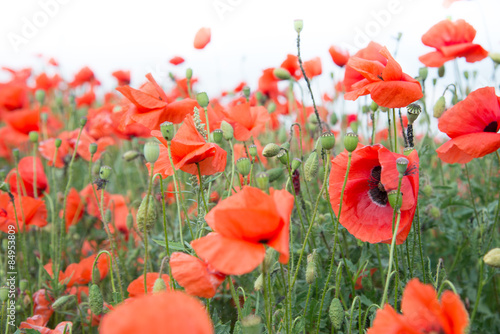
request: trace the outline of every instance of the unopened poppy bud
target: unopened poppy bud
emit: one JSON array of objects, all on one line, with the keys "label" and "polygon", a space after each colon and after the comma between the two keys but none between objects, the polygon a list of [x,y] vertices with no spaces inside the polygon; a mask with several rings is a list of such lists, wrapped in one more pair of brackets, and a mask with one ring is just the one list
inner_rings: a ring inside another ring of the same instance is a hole
[{"label": "unopened poppy bud", "polygon": [[257,291],[261,291],[263,286],[263,275],[261,272],[255,281],[254,284],[254,290]]},{"label": "unopened poppy bud", "polygon": [[323,149],[327,150],[331,150],[335,145],[335,137],[333,133],[329,132],[323,132],[320,139],[321,143]]},{"label": "unopened poppy bud", "polygon": [[358,121],[354,121],[350,123],[350,127],[351,129],[354,133],[358,133],[358,125],[359,125]]},{"label": "unopened poppy bud", "polygon": [[468,71],[464,71],[464,73],[463,73],[466,80],[470,79],[469,78],[469,72]]},{"label": "unopened poppy bud", "polygon": [[[186,79],[190,80],[191,79],[193,74],[193,70],[191,68],[187,68],[186,71]],[[169,74],[171,74],[170,72]]]},{"label": "unopened poppy bud", "polygon": [[489,52],[489,57],[493,60],[495,64],[500,64],[500,53],[495,52],[491,52],[490,54]]},{"label": "unopened poppy bud", "polygon": [[492,249],[487,253],[485,255],[483,258],[483,259],[485,263],[486,264],[493,267],[500,268],[500,248],[495,248],[493,249]]},{"label": "unopened poppy bud", "polygon": [[10,188],[8,183],[4,182],[3,181],[0,185],[0,190],[4,192],[10,192]]},{"label": "unopened poppy bud", "polygon": [[251,165],[249,158],[243,157],[236,161],[236,166],[241,175],[245,177],[246,176],[250,173]]},{"label": "unopened poppy bud", "polygon": [[47,112],[44,112],[40,113],[40,118],[43,123],[46,123],[48,120],[48,114]]},{"label": "unopened poppy bud", "polygon": [[316,125],[318,124],[318,120],[315,114],[316,113],[311,113],[308,118],[308,122],[313,124]]},{"label": "unopened poppy bud", "polygon": [[407,106],[407,112],[408,122],[411,124],[413,124],[420,114],[422,109],[418,104],[413,103]]},{"label": "unopened poppy bud", "polygon": [[256,176],[256,181],[258,188],[264,191],[267,191],[269,187],[269,177],[268,173],[264,172],[259,172]]},{"label": "unopened poppy bud", "polygon": [[420,68],[419,69],[419,76],[423,82],[424,81],[425,81],[428,75],[428,68],[426,67],[422,67]]},{"label": "unopened poppy bud", "polygon": [[445,74],[445,68],[443,64],[442,66],[438,68],[438,75],[441,79]]},{"label": "unopened poppy bud", "polygon": [[302,31],[303,27],[303,20],[301,19],[297,19],[295,20],[294,21],[294,28],[297,33],[300,33]]},{"label": "unopened poppy bud", "polygon": [[158,160],[160,152],[160,149],[158,144],[159,143],[151,141],[153,142],[147,142],[144,147],[144,154],[146,161],[150,163],[154,163]]},{"label": "unopened poppy bud", "polygon": [[96,284],[92,284],[89,291],[89,302],[91,311],[96,315],[100,315],[102,313],[103,307],[103,297],[100,289],[98,285]]},{"label": "unopened poppy bud", "polygon": [[255,145],[250,145],[248,148],[249,155],[253,158],[255,158],[256,157],[258,153],[257,150],[257,146]]},{"label": "unopened poppy bud", "polygon": [[441,213],[439,209],[439,208],[435,207],[437,206],[432,206],[430,209],[430,213],[433,218],[437,219],[441,217]]},{"label": "unopened poppy bud", "polygon": [[3,303],[7,301],[9,293],[9,288],[7,286],[4,286],[0,287],[0,301]]},{"label": "unopened poppy bud", "polygon": [[349,152],[353,152],[357,147],[359,139],[357,134],[350,132],[344,136],[344,145],[345,149]]},{"label": "unopened poppy bud", "polygon": [[135,160],[136,158],[140,156],[140,152],[134,150],[130,150],[130,151],[125,152],[122,156],[123,159],[128,162]]},{"label": "unopened poppy bud", "polygon": [[87,122],[87,118],[85,117],[81,117],[79,123],[80,123],[80,127],[84,127],[85,126]]},{"label": "unopened poppy bud", "polygon": [[102,161],[98,160],[92,165],[92,175],[100,175],[101,162]]},{"label": "unopened poppy bud", "polygon": [[[138,229],[142,232],[145,230],[147,234],[153,227],[157,217],[155,207],[154,199],[152,195],[144,197],[139,208],[137,212],[136,219]],[[148,199],[149,196],[149,201]]]},{"label": "unopened poppy bud", "polygon": [[407,158],[401,157],[397,159],[396,160],[396,166],[400,176],[404,175],[404,174],[406,171],[409,161]]},{"label": "unopened poppy bud", "polygon": [[166,290],[167,288],[167,287],[164,280],[161,278],[157,278],[153,286],[153,293],[158,293]]},{"label": "unopened poppy bud", "polygon": [[232,126],[227,122],[223,120],[221,123],[221,131],[222,129],[224,139],[228,140],[228,141],[232,139],[233,137],[234,130]]},{"label": "unopened poppy bud", "polygon": [[174,125],[172,122],[166,121],[160,124],[160,128],[162,135],[165,140],[170,141],[172,140],[175,134]]},{"label": "unopened poppy bud", "polygon": [[437,79],[435,78],[432,79],[433,86],[436,86],[437,82]]},{"label": "unopened poppy bud", "polygon": [[97,284],[101,281],[101,274],[98,267],[96,265],[94,268],[93,266],[92,283]]},{"label": "unopened poppy bud", "polygon": [[95,143],[90,143],[89,146],[89,151],[91,155],[95,154],[97,151],[98,145]]},{"label": "unopened poppy bud", "polygon": [[270,113],[270,114],[274,112],[275,110],[276,112],[276,107],[277,107],[275,103],[271,101],[267,106],[268,113]]},{"label": "unopened poppy bud", "polygon": [[305,177],[306,181],[310,182],[311,181],[315,178],[318,172],[319,168],[319,162],[318,155],[316,151],[313,151],[309,156],[304,165]]},{"label": "unopened poppy bud", "polygon": [[333,326],[338,331],[340,330],[344,321],[344,316],[345,316],[343,307],[341,302],[338,298],[334,298],[331,303],[329,309],[329,316]]},{"label": "unopened poppy bud", "polygon": [[333,125],[337,124],[338,120],[338,118],[335,112],[330,116],[330,123]]},{"label": "unopened poppy bud", "polygon": [[112,213],[110,209],[108,208],[105,213],[105,222],[111,222],[112,217]]},{"label": "unopened poppy bud", "polygon": [[222,142],[223,136],[223,131],[221,129],[217,129],[212,132],[212,138],[215,143],[220,144]]},{"label": "unopened poppy bud", "polygon": [[292,169],[292,171],[294,171],[299,168],[302,163],[302,160],[298,158],[294,158],[292,161],[291,165]]},{"label": "unopened poppy bud", "polygon": [[54,142],[55,147],[58,148],[61,146],[62,142],[63,141],[59,138],[56,138]]},{"label": "unopened poppy bud", "polygon": [[317,275],[317,268],[316,263],[314,260],[314,253],[312,253],[307,256],[306,276],[306,280],[307,284],[311,284],[315,282],[314,281]]},{"label": "unopened poppy bud", "polygon": [[21,279],[19,283],[19,287],[21,292],[23,292],[27,290],[28,288],[28,281],[25,279]]},{"label": "unopened poppy bud", "polygon": [[264,272],[269,272],[270,268],[273,263],[275,251],[271,248],[267,248],[264,260],[261,264],[261,270]]},{"label": "unopened poppy bud", "polygon": [[263,156],[269,158],[276,156],[280,151],[281,147],[274,143],[270,143],[266,145],[263,150],[262,153]]},{"label": "unopened poppy bud", "polygon": [[288,142],[285,142],[280,146],[281,148],[286,150],[287,151],[291,150],[290,149],[290,142],[286,141]]},{"label": "unopened poppy bud", "polygon": [[433,192],[433,188],[432,185],[428,184],[426,184],[423,188],[422,190],[424,194],[428,197],[430,197],[431,196]]},{"label": "unopened poppy bud", "polygon": [[289,80],[291,77],[290,72],[284,68],[278,67],[273,70],[273,73],[276,78],[280,80]]},{"label": "unopened poppy bud", "polygon": [[36,143],[38,142],[38,138],[39,138],[38,132],[34,131],[30,131],[29,134],[29,139],[32,143]]},{"label": "unopened poppy bud", "polygon": [[369,106],[365,105],[363,106],[362,107],[362,112],[363,114],[367,114],[370,110]]},{"label": "unopened poppy bud", "polygon": [[109,178],[111,174],[112,168],[108,166],[101,166],[99,172],[99,177],[103,180],[109,180]]},{"label": "unopened poppy bud", "polygon": [[399,199],[398,196],[398,192],[397,190],[393,190],[387,193],[389,203],[392,208],[397,210],[401,207],[402,203],[402,198],[403,200],[402,194],[403,193],[399,192]]},{"label": "unopened poppy bud", "polygon": [[271,182],[275,181],[280,178],[283,174],[283,169],[278,167],[279,168],[274,168],[266,171],[269,176],[269,182]]},{"label": "unopened poppy bud", "polygon": [[250,96],[251,91],[249,86],[244,86],[242,91],[243,91],[244,96],[248,99]]},{"label": "unopened poppy bud", "polygon": [[38,89],[35,93],[35,98],[39,104],[43,104],[45,99],[46,94],[44,90],[40,89]]},{"label": "unopened poppy bud", "polygon": [[374,112],[378,109],[379,106],[378,105],[376,102],[372,101],[370,105],[370,109]]},{"label": "unopened poppy bud", "polygon": [[61,310],[70,305],[74,300],[75,295],[65,295],[67,296],[63,296],[54,301],[51,306],[55,310]]},{"label": "unopened poppy bud", "polygon": [[134,222],[133,215],[129,212],[127,215],[126,221],[126,225],[128,230],[131,230],[133,227]]},{"label": "unopened poppy bud", "polygon": [[446,106],[446,102],[444,96],[441,96],[437,101],[434,106],[433,109],[433,116],[437,118],[441,117],[441,116],[445,110]]},{"label": "unopened poppy bud", "polygon": [[414,147],[406,147],[403,152],[403,153],[405,156],[409,156],[414,150]]},{"label": "unopened poppy bud", "polygon": [[286,165],[288,162],[288,154],[286,150],[284,149],[280,149],[280,151],[276,156],[276,157],[282,164]]},{"label": "unopened poppy bud", "polygon": [[258,315],[250,314],[242,319],[241,324],[242,330],[242,334],[261,334],[262,332],[262,328],[261,319]]},{"label": "unopened poppy bud", "polygon": [[198,103],[201,107],[205,108],[207,107],[209,103],[209,99],[207,93],[205,92],[201,92],[197,94],[196,97]]}]

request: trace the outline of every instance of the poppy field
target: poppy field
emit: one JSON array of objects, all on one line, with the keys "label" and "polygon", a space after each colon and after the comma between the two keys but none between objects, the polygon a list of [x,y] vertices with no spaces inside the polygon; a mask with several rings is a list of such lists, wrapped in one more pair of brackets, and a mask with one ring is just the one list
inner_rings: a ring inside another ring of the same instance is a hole
[{"label": "poppy field", "polygon": [[[99,95],[100,80],[91,68],[86,66],[66,80],[56,59],[47,59],[48,72],[3,67],[10,79],[0,83],[0,333],[83,334],[191,333],[196,334],[320,333],[419,334],[500,333],[500,230],[500,99],[495,75],[500,56],[475,42],[476,29],[464,19],[436,21],[417,42],[427,46],[428,53],[414,56],[421,66],[417,73],[409,73],[399,64],[396,51],[373,40],[352,54],[334,44],[328,49],[335,72],[328,87],[318,90],[314,82],[328,75],[321,58],[303,58],[301,33],[308,25],[300,19],[289,23],[296,37],[296,52],[263,70],[257,82],[242,82],[230,90],[208,95],[199,85],[197,73],[189,67],[182,76],[171,74],[166,86],[148,72],[140,85],[132,85],[130,70],[113,71],[116,86]],[[193,47],[201,52],[211,42],[211,28],[201,28],[194,37]],[[491,66],[488,85],[477,79],[477,64]],[[180,55],[169,60],[173,69],[185,62]],[[347,100],[357,104],[354,110],[344,107]]]}]

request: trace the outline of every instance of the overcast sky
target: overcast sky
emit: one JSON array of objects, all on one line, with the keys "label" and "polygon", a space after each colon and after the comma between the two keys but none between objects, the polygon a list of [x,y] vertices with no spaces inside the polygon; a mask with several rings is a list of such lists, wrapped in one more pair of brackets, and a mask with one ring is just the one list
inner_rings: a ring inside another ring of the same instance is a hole
[{"label": "overcast sky", "polygon": [[[144,81],[144,75],[151,71],[160,82],[167,82],[169,70],[181,76],[187,67],[192,67],[195,76],[200,78],[199,88],[213,94],[233,87],[244,80],[254,87],[263,68],[279,66],[288,53],[296,54],[296,35],[293,28],[293,20],[299,18],[305,20],[302,35],[302,56],[306,60],[319,55],[323,61],[323,74],[336,70],[328,52],[329,45],[339,45],[353,52],[367,44],[368,40],[374,40],[388,47],[392,53],[395,49],[395,37],[399,31],[403,33],[397,59],[408,74],[415,76],[421,65],[416,58],[432,50],[422,45],[420,38],[432,25],[449,16],[453,19],[464,18],[477,29],[476,41],[490,51],[500,51],[500,19],[500,0],[457,1],[448,10],[442,6],[442,0],[332,0],[328,1],[233,0],[138,1],[124,0],[1,0],[0,5],[0,65],[18,68],[31,65],[36,71],[41,71],[43,62],[33,55],[41,53],[46,57],[54,57],[60,62],[64,78],[70,78],[82,66],[89,65],[106,87],[111,88],[115,82],[109,73],[119,69],[132,69],[132,86],[137,86]],[[204,50],[193,49],[193,38],[199,27],[211,27],[213,40]],[[178,55],[187,59],[183,65],[175,67],[167,63],[170,58]],[[491,70],[490,62],[479,65]]]}]

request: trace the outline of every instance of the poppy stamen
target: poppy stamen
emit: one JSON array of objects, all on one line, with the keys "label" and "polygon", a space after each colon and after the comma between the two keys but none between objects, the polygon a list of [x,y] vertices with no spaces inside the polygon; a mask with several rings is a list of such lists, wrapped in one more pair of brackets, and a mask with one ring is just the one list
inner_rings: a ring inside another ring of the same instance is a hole
[{"label": "poppy stamen", "polygon": [[369,188],[368,194],[371,200],[377,205],[383,207],[387,205],[388,201],[387,191],[385,189],[384,185],[380,182],[381,174],[381,166],[375,166],[371,172],[370,178],[368,181],[370,190]]},{"label": "poppy stamen", "polygon": [[484,128],[483,132],[489,132],[496,133],[498,130],[498,125],[497,121],[494,121],[490,123]]}]

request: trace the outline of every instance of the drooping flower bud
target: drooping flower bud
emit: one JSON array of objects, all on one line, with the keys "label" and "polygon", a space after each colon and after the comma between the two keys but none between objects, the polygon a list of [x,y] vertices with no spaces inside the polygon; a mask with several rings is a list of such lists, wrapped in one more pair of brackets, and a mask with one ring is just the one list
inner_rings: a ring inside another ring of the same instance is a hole
[{"label": "drooping flower bud", "polygon": [[291,77],[290,72],[284,68],[278,67],[273,70],[273,73],[276,78],[280,80],[289,80]]},{"label": "drooping flower bud", "polygon": [[357,147],[359,139],[357,134],[350,132],[344,136],[344,145],[345,149],[349,152],[353,152]]},{"label": "drooping flower bud", "polygon": [[441,79],[445,74],[445,68],[443,64],[442,66],[438,68],[438,75]]},{"label": "drooping flower bud", "polygon": [[21,292],[25,292],[28,288],[28,281],[25,279],[21,279],[19,282],[19,287]]},{"label": "drooping flower bud", "polygon": [[302,162],[299,158],[296,158],[292,159],[292,161],[291,165],[292,171],[294,171],[299,168],[302,163]]},{"label": "drooping flower bud", "polygon": [[305,177],[306,181],[310,182],[311,181],[315,178],[318,172],[319,168],[319,160],[318,155],[316,151],[313,151],[309,156],[304,165]]},{"label": "drooping flower bud", "polygon": [[150,141],[152,142],[147,142],[144,147],[144,154],[146,161],[153,164],[158,160],[160,152],[159,144],[154,141]]},{"label": "drooping flower bud", "polygon": [[125,152],[122,156],[122,157],[125,161],[129,162],[134,160],[140,156],[140,152],[133,150],[132,150]]},{"label": "drooping flower bud", "polygon": [[153,293],[158,293],[166,290],[167,288],[167,287],[164,280],[161,278],[157,278],[154,284],[153,289]]},{"label": "drooping flower bud", "polygon": [[84,127],[85,126],[87,122],[87,118],[85,117],[81,117],[79,123],[80,123],[80,127]]},{"label": "drooping flower bud", "polygon": [[276,168],[275,168],[267,170],[267,174],[269,175],[269,182],[273,182],[279,179],[283,174],[283,169],[278,167]]},{"label": "drooping flower bud", "polygon": [[330,122],[332,125],[336,125],[338,121],[338,118],[335,112],[333,112],[330,117]]},{"label": "drooping flower bud", "polygon": [[261,272],[260,274],[257,278],[254,283],[254,290],[257,291],[261,291],[263,286],[263,275]]},{"label": "drooping flower bud", "polygon": [[129,212],[127,215],[126,221],[126,225],[128,230],[131,230],[133,227],[134,222],[133,215]]},{"label": "drooping flower bud", "polygon": [[441,96],[437,101],[434,106],[433,109],[433,116],[437,118],[441,117],[441,116],[445,110],[446,106],[445,96]]},{"label": "drooping flower bud", "polygon": [[338,331],[340,330],[344,321],[344,310],[341,302],[338,298],[334,298],[331,303],[329,309],[329,316],[333,326]]},{"label": "drooping flower bud", "polygon": [[172,122],[166,121],[160,124],[160,128],[162,135],[165,140],[170,141],[173,139],[175,134],[174,125]]},{"label": "drooping flower bud", "polygon": [[60,297],[51,304],[53,305],[51,305],[54,310],[62,310],[66,308],[72,304],[75,299],[75,295],[66,295],[61,297]]},{"label": "drooping flower bud", "polygon": [[201,92],[197,94],[196,97],[198,103],[201,107],[205,108],[207,107],[209,103],[209,99],[207,93],[205,92]]},{"label": "drooping flower bud", "polygon": [[101,166],[99,172],[99,177],[103,180],[104,180],[108,181],[111,175],[112,168],[108,166]]},{"label": "drooping flower bud", "polygon": [[[7,286],[3,286],[1,287],[0,288],[0,300],[3,304],[4,303],[7,301],[9,293],[9,288]],[[7,240],[6,238],[5,240]]]},{"label": "drooping flower bud", "polygon": [[280,151],[281,147],[274,143],[270,143],[266,145],[263,150],[262,153],[263,156],[269,158],[276,156]]},{"label": "drooping flower bud", "polygon": [[236,161],[236,166],[241,175],[245,177],[246,176],[250,173],[251,165],[249,158],[243,157]]},{"label": "drooping flower bud", "polygon": [[441,217],[441,213],[438,207],[434,206],[433,205],[430,209],[430,213],[433,218],[438,219]]},{"label": "drooping flower bud", "polygon": [[315,250],[314,252],[308,255],[307,257],[306,276],[306,280],[307,284],[311,284],[315,282],[314,281],[317,275],[317,267],[315,259]]},{"label": "drooping flower bud", "polygon": [[[151,195],[144,197],[139,208],[137,212],[136,218],[137,226],[140,232],[143,232],[145,228],[147,234],[152,229],[156,220],[157,216],[155,208],[154,197]],[[149,201],[148,199],[149,196]]]},{"label": "drooping flower bud", "polygon": [[267,110],[269,114],[274,113],[272,112],[276,111],[277,106],[276,105],[272,100],[267,106]]},{"label": "drooping flower bud", "polygon": [[493,267],[500,268],[500,248],[494,248],[484,255],[483,259],[485,263],[486,264]]},{"label": "drooping flower bud", "polygon": [[96,284],[92,284],[89,291],[89,300],[90,308],[93,314],[98,315],[102,314],[103,306],[103,297],[100,289],[98,285]]},{"label": "drooping flower bud", "polygon": [[228,141],[232,139],[233,137],[234,130],[232,126],[227,122],[223,120],[221,123],[221,131],[222,129],[224,139],[228,140]]}]

